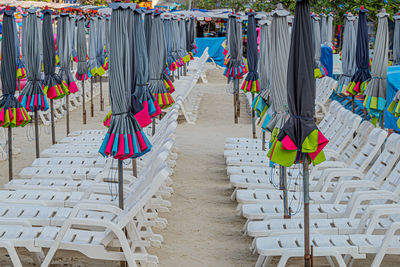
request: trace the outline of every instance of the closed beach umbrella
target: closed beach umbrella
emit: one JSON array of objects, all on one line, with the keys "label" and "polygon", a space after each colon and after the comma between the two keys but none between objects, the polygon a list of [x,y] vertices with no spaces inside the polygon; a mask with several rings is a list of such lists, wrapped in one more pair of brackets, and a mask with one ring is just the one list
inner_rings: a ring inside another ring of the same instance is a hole
[{"label": "closed beach umbrella", "polygon": [[105,62],[104,69],[107,70],[108,70],[108,62],[110,42],[110,16],[105,16],[104,26],[105,28],[105,37],[104,35],[105,41]]},{"label": "closed beach umbrella", "polygon": [[190,41],[190,51],[192,52],[192,56],[195,56],[193,55],[197,54],[197,47],[195,41],[195,34],[196,36],[195,29],[195,19],[196,18],[192,17],[190,19],[190,33],[189,37]]},{"label": "closed beach umbrella", "polygon": [[323,12],[320,17],[320,30],[321,44],[326,44],[327,40],[327,17]]},{"label": "closed beach umbrella", "polygon": [[181,17],[180,21],[179,19],[179,24],[180,42],[180,46],[179,52],[180,50],[180,55],[184,63],[186,63],[190,61],[190,57],[187,52],[186,45],[186,22],[184,17]]},{"label": "closed beach umbrella", "polygon": [[146,42],[148,57],[150,57],[150,53],[149,55],[150,49],[151,38],[152,24],[152,11],[148,10],[145,11],[144,24],[144,28],[145,32]]},{"label": "closed beach umbrella", "polygon": [[151,147],[150,143],[137,122],[131,111],[131,90],[130,86],[131,78],[131,48],[129,45],[128,26],[128,22],[131,12],[126,4],[116,3],[111,3],[112,12],[110,30],[110,51],[109,72],[110,78],[109,87],[112,117],[109,129],[103,141],[99,151],[104,156],[111,156],[116,159],[120,159],[135,158],[144,154],[149,151]]},{"label": "closed beach umbrella", "polygon": [[72,54],[71,45],[71,34],[69,18],[69,14],[61,14],[61,15],[58,21],[58,32],[57,39],[58,51],[60,63],[59,75],[63,81],[65,81],[68,86],[69,93],[74,93],[78,91],[78,89],[73,76],[71,72],[71,58]]},{"label": "closed beach umbrella", "polygon": [[283,166],[289,167],[296,163],[302,162],[305,157],[313,162],[315,165],[325,160],[324,154],[322,149],[329,142],[318,129],[314,121],[315,97],[314,58],[314,51],[312,43],[312,36],[309,34],[312,28],[308,0],[298,0],[296,5],[294,21],[293,24],[287,76],[287,96],[289,117],[279,133],[277,139],[268,152],[271,161]]},{"label": "closed beach umbrella", "polygon": [[173,58],[175,61],[175,69],[183,65],[183,62],[178,52],[179,48],[179,40],[180,36],[179,31],[179,23],[177,19],[175,18],[174,17],[171,21],[171,46],[171,54]]},{"label": "closed beach umbrella", "polygon": [[270,83],[270,60],[271,62],[270,53],[270,26],[271,22],[266,20],[260,22],[261,27],[260,36],[260,44],[259,61],[258,70],[260,78],[259,80],[260,92],[260,96],[266,101],[268,100],[270,89],[269,91]]},{"label": "closed beach umbrella", "polygon": [[78,62],[77,56],[76,45],[75,47],[76,41],[76,18],[74,15],[70,15],[69,23],[70,37],[70,42],[72,58],[73,61]]},{"label": "closed beach umbrella", "polygon": [[16,55],[17,53],[15,43],[15,25],[14,16],[15,8],[7,7],[0,11],[3,16],[2,31],[1,54],[1,72],[2,92],[2,96],[0,100],[0,126],[6,128],[25,126],[31,119],[26,110],[15,97],[15,93],[17,85],[17,70]]},{"label": "closed beach umbrella", "polygon": [[347,93],[352,95],[356,95],[360,93],[363,93],[371,77],[369,69],[369,48],[368,33],[366,9],[362,6],[359,10],[358,27],[357,34],[356,55],[356,59],[357,69],[353,76],[349,85],[347,88]]},{"label": "closed beach umbrella", "polygon": [[17,73],[17,78],[20,79],[25,78],[26,76],[25,64],[21,58],[21,53],[20,38],[18,33],[17,24],[16,19],[15,21],[15,16],[13,16],[13,17],[14,37],[16,50],[16,55]]},{"label": "closed beach umbrella", "polygon": [[89,69],[91,73],[91,76],[96,76],[98,64],[97,63],[97,29],[96,31],[97,23],[97,17],[90,17],[89,28],[89,59],[88,63],[89,65]]},{"label": "closed beach umbrella", "polygon": [[347,88],[351,81],[351,79],[356,70],[356,38],[354,25],[355,17],[350,15],[346,15],[345,19],[345,23],[343,36],[342,55],[342,69],[343,73],[340,78],[338,83],[337,92],[339,95],[344,94]]},{"label": "closed beach umbrella", "polygon": [[371,79],[367,86],[365,93],[364,106],[368,111],[372,118],[374,125],[381,116],[383,111],[386,107],[387,74],[388,56],[389,45],[388,22],[388,18],[389,14],[383,9],[378,15],[378,26],[376,34],[375,44],[374,49],[374,55],[372,63],[371,75]]},{"label": "closed beach umbrella", "polygon": [[68,85],[59,75],[55,73],[56,67],[56,54],[51,15],[53,11],[46,9],[42,10],[43,16],[42,34],[43,56],[43,61],[45,77],[43,83],[43,88],[44,92],[49,99],[58,99],[63,97],[67,94],[69,94]]},{"label": "closed beach umbrella", "polygon": [[320,25],[320,21],[319,23],[320,18],[315,14],[313,14],[312,17],[312,29],[313,45],[315,53],[314,56],[314,72],[315,78],[319,78],[323,77],[327,75],[327,71],[326,70],[320,61],[321,55],[321,46]]},{"label": "closed beach umbrella", "polygon": [[272,12],[273,19],[271,25],[271,45],[270,52],[271,62],[270,93],[270,99],[269,103],[272,114],[269,120],[264,120],[263,128],[275,134],[275,137],[286,121],[288,108],[287,99],[287,75],[289,55],[290,43],[289,28],[288,30],[287,16],[291,14],[280,6],[279,8]]},{"label": "closed beach umbrella", "polygon": [[395,17],[394,15],[395,23],[394,33],[393,42],[393,65],[400,65],[400,13],[397,13]]},{"label": "closed beach umbrella", "polygon": [[105,61],[104,45],[105,43],[104,35],[105,31],[104,26],[104,18],[102,17],[98,17],[96,27],[96,39],[97,37],[96,44],[96,52],[97,70],[96,75],[101,76],[105,74],[105,70],[104,66],[106,62]]},{"label": "closed beach umbrella", "polygon": [[84,16],[79,16],[77,19],[77,43],[76,41],[77,47],[77,53],[78,63],[76,75],[77,80],[84,81],[91,77],[91,73],[89,72],[87,58],[87,47],[86,36],[85,27],[86,21]]},{"label": "closed beach umbrella", "polygon": [[333,46],[332,40],[333,36],[333,15],[331,12],[328,16],[327,21],[327,35],[325,44],[331,47]]},{"label": "closed beach umbrella", "polygon": [[258,62],[258,53],[257,34],[255,16],[255,12],[250,12],[248,15],[247,39],[247,57],[248,69],[249,71],[242,85],[241,89],[248,92],[254,93],[259,92],[260,88],[259,87],[259,75],[257,70]]},{"label": "closed beach umbrella", "polygon": [[[398,91],[395,96],[388,108],[388,111],[392,113],[396,118],[399,118],[400,116],[400,91]],[[400,129],[400,119],[398,119],[397,122],[397,127],[399,127]]]},{"label": "closed beach umbrella", "polygon": [[160,16],[160,13],[156,11],[153,18],[151,30],[150,56],[149,59],[149,81],[148,86],[150,91],[155,97],[159,105],[162,109],[170,107],[174,102],[174,100],[168,90],[165,84],[163,74],[166,66],[167,58],[167,54],[165,36],[164,28],[163,23]]},{"label": "closed beach umbrella", "polygon": [[167,17],[163,20],[165,32],[166,41],[167,53],[167,65],[170,71],[174,71],[176,70],[176,66],[174,57],[172,55],[172,35],[173,35],[171,27],[171,19]]},{"label": "closed beach umbrella", "polygon": [[19,100],[22,106],[26,108],[27,111],[33,112],[38,110],[45,111],[48,109],[48,103],[41,86],[41,72],[40,49],[39,47],[40,43],[37,37],[39,34],[39,29],[35,9],[29,9],[27,17],[25,19],[23,35],[23,46],[22,48],[26,65],[26,71],[27,81],[24,89],[19,96]]}]

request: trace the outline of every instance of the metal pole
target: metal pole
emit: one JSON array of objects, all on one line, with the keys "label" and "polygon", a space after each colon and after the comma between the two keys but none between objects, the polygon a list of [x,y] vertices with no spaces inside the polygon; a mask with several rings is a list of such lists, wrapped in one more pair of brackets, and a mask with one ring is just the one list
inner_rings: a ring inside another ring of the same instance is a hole
[{"label": "metal pole", "polygon": [[352,99],[352,112],[355,113],[355,97],[353,94]]},{"label": "metal pole", "polygon": [[266,150],[265,143],[265,138],[266,138],[265,134],[265,130],[262,130],[262,150],[265,151]]},{"label": "metal pole", "polygon": [[177,78],[179,81],[180,77],[180,68],[178,68],[177,71]]},{"label": "metal pole", "polygon": [[10,182],[13,178],[13,169],[12,152],[12,129],[10,126],[8,129],[8,151],[9,169],[9,180]]},{"label": "metal pole", "polygon": [[100,88],[100,110],[103,111],[104,109],[104,101],[103,97],[102,82],[102,78],[103,77],[99,76]]},{"label": "metal pole", "polygon": [[91,93],[90,91],[91,97],[91,117],[94,117],[94,110],[93,95],[93,77],[91,77]]},{"label": "metal pole", "polygon": [[239,119],[240,115],[240,104],[239,89],[239,79],[235,79],[236,83],[237,100],[237,114],[238,112],[237,116]]},{"label": "metal pole", "polygon": [[[252,107],[251,110],[252,108],[252,125],[253,139],[256,139],[256,130],[255,119],[256,121],[255,115],[255,111]],[[254,101],[254,93],[252,93],[252,104]]]},{"label": "metal pole", "polygon": [[238,99],[238,80],[236,79],[233,80],[234,90],[234,123],[237,124],[238,122],[238,104],[239,106]]},{"label": "metal pole", "polygon": [[156,135],[155,134],[155,126],[156,128],[155,122],[156,118],[153,118],[152,125],[152,136]]},{"label": "metal pole", "polygon": [[280,188],[283,192],[283,199],[284,215],[284,219],[288,219],[292,216],[291,215],[289,212],[288,202],[288,198],[287,193],[288,193],[287,182],[287,178],[286,167],[282,166],[280,166]]},{"label": "metal pole", "polygon": [[85,87],[83,79],[82,82],[82,110],[83,120],[83,124],[86,124],[86,116],[85,101]]},{"label": "metal pole", "polygon": [[173,82],[175,82],[175,73],[176,72],[172,71],[171,80]]},{"label": "metal pole", "polygon": [[39,140],[39,135],[38,118],[38,112],[36,109],[34,112],[35,134],[35,138],[36,152],[36,158],[40,158]]},{"label": "metal pole", "polygon": [[385,124],[384,126],[385,118],[385,114],[383,111],[381,118],[380,125],[381,123],[381,128],[384,129],[385,129]]},{"label": "metal pole", "polygon": [[184,64],[183,69],[183,76],[187,76],[187,66],[188,65]]},{"label": "metal pole", "polygon": [[132,159],[132,164],[133,176],[137,178],[138,173],[137,170],[137,162],[135,158]]},{"label": "metal pole", "polygon": [[303,176],[304,198],[304,253],[305,267],[310,267],[311,265],[310,244],[310,231],[309,204],[310,206],[309,199],[309,170],[308,157],[307,155],[304,159],[303,164]]},{"label": "metal pole", "polygon": [[51,126],[52,140],[52,144],[55,144],[56,143],[55,138],[55,129],[54,114],[54,110],[53,99],[51,99],[50,101],[50,105],[51,121]]},{"label": "metal pole", "polygon": [[66,95],[66,132],[68,136],[70,132],[70,125],[69,110],[69,95]]},{"label": "metal pole", "polygon": [[124,208],[123,189],[123,162],[122,160],[118,160],[118,176],[119,194],[119,207],[122,211]]}]

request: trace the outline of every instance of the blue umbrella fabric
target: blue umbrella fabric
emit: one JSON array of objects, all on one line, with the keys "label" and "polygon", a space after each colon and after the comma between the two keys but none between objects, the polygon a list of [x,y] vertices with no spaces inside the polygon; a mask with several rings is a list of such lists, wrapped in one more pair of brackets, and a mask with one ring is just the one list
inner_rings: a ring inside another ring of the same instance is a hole
[{"label": "blue umbrella fabric", "polygon": [[17,53],[15,43],[15,25],[14,16],[15,8],[11,8],[8,6],[0,11],[3,16],[2,31],[1,54],[1,70],[2,96],[0,100],[0,126],[6,128],[24,126],[29,123],[31,119],[26,110],[18,101],[15,97],[17,74],[17,68],[16,55]]},{"label": "blue umbrella fabric", "polygon": [[351,81],[347,88],[347,94],[353,95],[362,94],[365,90],[369,81],[371,78],[369,67],[369,46],[368,35],[367,18],[367,14],[368,10],[363,7],[359,9],[358,27],[357,34],[356,55],[356,59],[357,69],[351,80]]},{"label": "blue umbrella fabric", "polygon": [[25,16],[23,26],[25,29],[23,33],[22,51],[25,56],[24,59],[26,63],[26,71],[27,81],[25,87],[19,96],[18,99],[21,104],[26,110],[31,112],[39,110],[45,111],[49,108],[48,103],[41,86],[41,74],[40,43],[37,37],[39,34],[39,29],[35,9],[28,9],[26,18]]},{"label": "blue umbrella fabric", "polygon": [[308,0],[298,0],[296,4],[294,21],[293,24],[287,76],[287,94],[289,117],[280,132],[276,140],[271,147],[268,153],[270,160],[282,166],[290,167],[295,163],[301,163],[306,156],[312,161],[314,165],[326,160],[322,149],[327,145],[328,141],[318,129],[314,122],[315,98],[314,57],[314,50],[312,44],[312,37],[310,34],[312,27]]},{"label": "blue umbrella fabric", "polygon": [[137,122],[131,111],[131,90],[130,86],[131,80],[131,49],[129,41],[128,30],[128,20],[131,15],[129,4],[115,3],[111,3],[112,12],[110,28],[110,53],[109,70],[110,80],[109,87],[112,116],[110,126],[99,150],[103,156],[111,156],[116,159],[136,158],[150,151],[151,145],[149,141]]}]

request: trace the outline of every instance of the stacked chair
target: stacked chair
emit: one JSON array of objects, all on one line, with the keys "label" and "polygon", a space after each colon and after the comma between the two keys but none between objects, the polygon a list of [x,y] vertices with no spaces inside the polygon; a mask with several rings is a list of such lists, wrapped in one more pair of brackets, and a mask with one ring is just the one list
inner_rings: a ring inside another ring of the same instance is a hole
[{"label": "stacked chair", "polygon": [[[385,254],[400,254],[400,236],[395,235],[400,226],[400,135],[395,133],[389,135],[385,130],[376,128],[371,124],[346,109],[338,102],[332,100],[318,127],[330,141],[325,149],[327,160],[319,165],[310,167],[310,220],[311,241],[314,257],[324,256],[331,266],[349,266],[357,259],[365,259],[367,254],[375,254],[372,266],[379,266]],[[278,266],[284,266],[291,257],[302,257],[304,253],[304,226],[302,204],[302,167],[296,165],[286,170],[289,205],[296,207],[290,219],[284,219],[283,194],[278,190],[279,184],[280,168],[270,163],[260,139],[227,138],[224,152],[230,184],[234,188],[231,199],[238,203],[237,210],[238,214],[246,219],[242,232],[254,239],[250,247],[251,251],[259,255],[256,266],[269,266],[273,257],[280,257]]]}]

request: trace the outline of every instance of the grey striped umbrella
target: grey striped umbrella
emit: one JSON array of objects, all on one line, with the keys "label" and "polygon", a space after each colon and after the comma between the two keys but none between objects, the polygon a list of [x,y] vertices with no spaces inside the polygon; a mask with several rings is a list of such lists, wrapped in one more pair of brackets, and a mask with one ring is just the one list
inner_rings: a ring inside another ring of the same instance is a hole
[{"label": "grey striped umbrella", "polygon": [[17,23],[15,19],[15,17],[13,17],[14,36],[16,49],[16,55],[17,73],[17,78],[20,79],[25,78],[26,76],[25,64],[21,58],[21,51],[20,40],[17,27]]},{"label": "grey striped umbrella", "polygon": [[15,43],[15,27],[14,16],[15,8],[7,7],[0,11],[0,14],[3,14],[1,52],[1,70],[2,96],[0,100],[0,126],[6,128],[12,127],[25,126],[31,119],[26,110],[17,100],[14,95],[16,90],[17,71],[16,56],[17,53]]},{"label": "grey striped umbrella", "polygon": [[60,17],[58,21],[58,25],[57,29],[58,29],[57,39],[58,51],[60,63],[60,67],[58,75],[60,76],[62,80],[66,82],[68,86],[69,93],[77,93],[78,89],[73,76],[71,72],[71,58],[72,54],[71,45],[71,39],[70,18],[68,14],[64,13]]},{"label": "grey striped umbrella", "polygon": [[259,87],[260,85],[260,95],[266,102],[270,94],[270,64],[271,60],[270,55],[270,26],[271,22],[266,20],[260,22],[261,27],[260,38],[260,46],[258,71],[260,76]]},{"label": "grey striped umbrella", "polygon": [[150,92],[154,95],[159,105],[162,109],[171,106],[174,102],[174,100],[168,91],[164,82],[163,77],[164,70],[166,66],[167,58],[165,35],[163,23],[161,19],[160,13],[155,12],[152,23],[151,40],[150,46],[149,69],[149,84],[148,84]]},{"label": "grey striped umbrella", "polygon": [[89,72],[87,58],[87,48],[86,33],[85,28],[86,20],[84,16],[79,16],[77,19],[77,43],[76,41],[77,47],[77,53],[78,63],[76,75],[77,80],[81,80],[82,81],[86,80],[90,77],[91,73]]},{"label": "grey striped umbrella", "polygon": [[108,59],[109,55],[110,39],[110,16],[105,16],[105,50],[105,62],[104,69],[107,70],[108,70]]},{"label": "grey striped umbrella", "polygon": [[93,16],[91,18],[90,16],[89,27],[89,53],[88,51],[89,59],[88,63],[89,65],[89,69],[91,73],[91,76],[96,76],[97,72],[98,65],[97,62],[97,29],[96,31],[98,17]]},{"label": "grey striped umbrella", "polygon": [[150,150],[151,145],[131,112],[131,90],[130,86],[131,80],[131,48],[129,43],[128,28],[128,20],[131,15],[131,11],[128,4],[116,3],[111,3],[112,12],[110,28],[110,59],[109,63],[110,67],[109,73],[110,77],[109,88],[111,104],[112,117],[110,126],[101,146],[99,152],[104,156],[111,156],[117,159],[135,158],[142,155]]},{"label": "grey striped umbrella", "polygon": [[386,107],[387,72],[388,58],[389,43],[388,24],[388,17],[389,15],[384,8],[378,15],[378,27],[377,29],[374,50],[374,54],[372,62],[371,75],[371,79],[367,86],[365,93],[364,107],[368,110],[374,124],[381,116],[383,111]]},{"label": "grey striped umbrella", "polygon": [[175,59],[172,54],[172,50],[173,42],[172,38],[173,34],[171,24],[171,20],[169,17],[165,17],[163,21],[164,25],[166,41],[167,53],[167,65],[170,71],[175,71],[176,69]]},{"label": "grey striped umbrella", "polygon": [[342,56],[342,67],[343,73],[340,78],[338,83],[337,92],[339,95],[344,94],[346,90],[356,69],[356,38],[354,25],[355,17],[350,15],[346,15],[345,19],[345,23],[343,35]]},{"label": "grey striped umbrella", "polygon": [[332,40],[333,34],[333,15],[331,12],[328,16],[327,23],[327,36],[325,44],[331,47],[333,46]]},{"label": "grey striped umbrella", "polygon": [[320,17],[320,30],[321,44],[326,44],[327,40],[327,17],[326,15],[322,13]]},{"label": "grey striped umbrella", "polygon": [[105,31],[104,26],[104,18],[100,16],[97,20],[96,29],[96,38],[97,36],[96,45],[96,53],[97,67],[97,71],[96,75],[101,76],[105,74],[104,63],[105,65],[105,55],[104,50],[105,40],[104,35]]},{"label": "grey striped umbrella", "polygon": [[182,65],[180,55],[178,54],[179,46],[179,35],[180,37],[179,30],[179,24],[177,19],[175,18],[174,17],[171,21],[171,54],[173,58],[175,61],[175,68],[177,68],[181,66]]},{"label": "grey striped umbrella", "polygon": [[270,103],[270,108],[272,112],[271,119],[264,121],[264,126],[268,121],[268,123],[264,128],[272,133],[276,129],[281,129],[285,122],[286,122],[288,106],[287,101],[287,74],[290,45],[290,41],[287,16],[291,14],[280,6],[279,8],[272,13],[273,18],[271,25],[271,42],[270,55],[271,59],[270,96],[271,94]]},{"label": "grey striped umbrella", "polygon": [[320,25],[319,21],[320,19],[316,14],[312,15],[312,27],[313,45],[315,53],[314,56],[314,72],[315,78],[320,78],[328,74],[327,73],[327,72],[320,61],[321,53],[321,42],[320,29]]},{"label": "grey striped umbrella", "polygon": [[22,51],[25,56],[27,80],[24,90],[20,93],[19,100],[21,103],[27,110],[32,112],[38,110],[44,111],[48,109],[48,105],[46,97],[44,95],[41,85],[41,74],[40,49],[39,47],[40,43],[37,37],[39,34],[39,29],[35,9],[27,9],[27,17],[24,18],[24,22],[23,41]]},{"label": "grey striped umbrella", "polygon": [[146,10],[145,13],[144,22],[144,26],[146,41],[146,45],[147,49],[148,57],[150,57],[149,50],[150,52],[151,35],[152,27],[152,11],[148,10]]},{"label": "grey striped umbrella", "polygon": [[400,65],[400,13],[397,13],[396,16],[392,17],[395,19],[395,24],[393,42],[393,65]]},{"label": "grey striped umbrella", "polygon": [[178,53],[184,62],[185,63],[189,62],[190,60],[190,58],[187,52],[186,47],[186,25],[185,18],[183,17],[181,17],[179,21],[179,37],[180,35],[179,42],[179,48]]},{"label": "grey striped umbrella", "polygon": [[191,17],[190,20],[190,51],[191,51],[193,55],[197,54],[197,47],[195,43],[195,38],[196,34],[195,29],[195,24],[196,22],[194,17]]},{"label": "grey striped umbrella", "polygon": [[69,24],[70,36],[70,42],[72,58],[73,61],[77,62],[77,53],[75,43],[76,45],[76,18],[75,16],[70,14],[70,18],[69,20],[70,26]]}]

